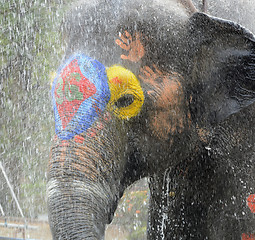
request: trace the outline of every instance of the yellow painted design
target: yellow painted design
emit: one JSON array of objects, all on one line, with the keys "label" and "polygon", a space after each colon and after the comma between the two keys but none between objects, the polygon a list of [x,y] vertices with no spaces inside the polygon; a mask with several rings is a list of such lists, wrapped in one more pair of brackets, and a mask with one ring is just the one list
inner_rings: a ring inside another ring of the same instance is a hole
[{"label": "yellow painted design", "polygon": [[[111,97],[108,106],[109,110],[114,112],[119,118],[123,119],[127,119],[131,118],[135,116],[139,113],[144,102],[144,96],[143,91],[140,85],[140,83],[136,77],[132,72],[128,70],[123,67],[117,65],[113,65],[115,66],[110,67],[106,70],[108,79],[109,89],[110,87]],[[118,107],[117,103],[119,99],[125,96],[132,95],[133,97],[133,101],[130,105],[122,107]]]}]

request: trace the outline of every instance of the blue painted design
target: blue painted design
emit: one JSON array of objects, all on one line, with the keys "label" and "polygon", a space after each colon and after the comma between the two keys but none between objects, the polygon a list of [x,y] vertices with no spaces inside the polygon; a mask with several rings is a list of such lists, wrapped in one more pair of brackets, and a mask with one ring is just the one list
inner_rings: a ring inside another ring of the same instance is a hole
[{"label": "blue painted design", "polygon": [[[85,131],[98,119],[100,113],[104,111],[110,98],[110,92],[107,80],[107,77],[104,65],[98,61],[86,56],[82,54],[76,54],[67,60],[65,64],[60,67],[58,71],[57,76],[54,80],[52,88],[53,105],[55,117],[55,130],[58,137],[64,140],[68,140]],[[66,92],[74,93],[74,86],[79,94],[73,96],[78,96],[77,99],[71,98]],[[72,80],[70,76],[74,76],[74,72],[77,76],[77,72],[79,72],[77,79],[73,78]],[[80,100],[83,95],[84,99]],[[91,89],[93,86],[93,93]],[[61,95],[61,102],[59,100]]]}]

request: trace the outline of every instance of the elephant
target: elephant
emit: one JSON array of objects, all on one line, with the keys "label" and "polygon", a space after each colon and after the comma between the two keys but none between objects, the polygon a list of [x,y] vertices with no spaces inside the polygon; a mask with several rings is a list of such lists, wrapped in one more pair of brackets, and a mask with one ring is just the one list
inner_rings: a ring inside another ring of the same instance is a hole
[{"label": "elephant", "polygon": [[105,225],[111,222],[119,200],[126,188],[139,179],[147,177],[150,190],[150,200],[147,235],[147,239],[193,239],[197,240],[240,239],[255,239],[255,148],[254,144],[255,140],[255,39],[253,34],[239,24],[198,12],[190,15],[178,2],[152,1],[148,4],[145,0],[111,0],[107,1],[98,0],[84,2],[71,10],[63,23],[67,45],[63,63],[59,68],[51,89],[55,119],[55,132],[49,161],[47,191],[49,219],[53,239],[104,239]]}]

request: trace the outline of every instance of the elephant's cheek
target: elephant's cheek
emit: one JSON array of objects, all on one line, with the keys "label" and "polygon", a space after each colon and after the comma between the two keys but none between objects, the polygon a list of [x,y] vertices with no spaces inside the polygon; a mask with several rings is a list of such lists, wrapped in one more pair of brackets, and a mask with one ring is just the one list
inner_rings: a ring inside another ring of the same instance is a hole
[{"label": "elephant's cheek", "polygon": [[176,114],[177,113],[173,110],[172,112],[168,111],[169,112],[163,111],[159,112],[158,114],[154,116],[151,123],[151,127],[152,133],[162,140],[166,140],[170,138],[171,143],[172,141],[171,137],[175,134],[180,133],[183,131],[184,127],[184,116]]},{"label": "elephant's cheek", "polygon": [[170,120],[169,117],[170,117],[168,112],[162,111],[153,117],[151,124],[151,129],[153,134],[157,136],[157,137],[161,139],[166,140],[169,138],[169,134],[173,133],[176,129],[176,126],[171,126],[170,122],[168,121]]},{"label": "elephant's cheek", "polygon": [[150,129],[153,135],[157,136],[159,139],[166,140],[170,139],[170,143],[172,143],[172,139],[173,135],[183,132],[184,126],[184,122],[187,122],[187,118],[184,110],[186,106],[184,99],[184,95],[181,84],[177,77],[178,75],[172,75],[163,77],[163,82],[158,88],[157,92],[156,99],[154,99],[155,103],[155,112],[150,115],[152,115],[150,123]]}]

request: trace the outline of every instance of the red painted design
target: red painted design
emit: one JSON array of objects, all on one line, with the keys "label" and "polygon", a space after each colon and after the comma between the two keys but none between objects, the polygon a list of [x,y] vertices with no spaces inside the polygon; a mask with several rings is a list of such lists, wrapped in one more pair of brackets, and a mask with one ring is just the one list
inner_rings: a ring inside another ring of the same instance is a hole
[{"label": "red painted design", "polygon": [[77,135],[74,137],[74,141],[77,143],[78,143],[82,144],[84,141],[85,140],[84,137],[80,136],[81,135]]},{"label": "red painted design", "polygon": [[97,128],[98,130],[102,130],[104,128],[104,124],[103,126],[102,122],[98,122],[97,124]]},{"label": "red painted design", "polygon": [[87,133],[88,136],[93,138],[93,137],[97,136],[97,130],[93,128],[92,128],[90,132]]},{"label": "red painted design", "polygon": [[110,83],[111,82],[114,84],[121,84],[122,83],[121,79],[120,79],[117,77],[110,79]]},{"label": "red painted design", "polygon": [[104,119],[106,122],[111,120],[111,115],[107,112],[106,112],[103,117],[104,117]]},{"label": "red painted design", "polygon": [[242,236],[242,240],[255,240],[255,234],[251,234],[243,233]]},{"label": "red painted design", "polygon": [[[94,99],[95,101],[92,106],[93,106],[93,107],[98,115],[101,115],[102,112],[98,105],[98,102],[97,104],[96,99]],[[92,96],[92,98],[93,98],[93,97]]]},{"label": "red painted design", "polygon": [[250,209],[252,213],[255,213],[255,194],[251,194],[247,199],[247,204]]},{"label": "red painted design", "polygon": [[95,85],[88,80],[81,72],[80,68],[79,68],[77,60],[75,59],[68,65],[64,68],[57,82],[54,94],[55,94],[56,103],[59,115],[61,119],[62,125],[64,129],[71,120],[79,108],[83,101],[87,99],[96,93],[96,89]]},{"label": "red painted design", "polygon": [[69,144],[70,143],[66,140],[65,140],[61,141],[61,142],[60,146],[63,147],[67,147]]}]

